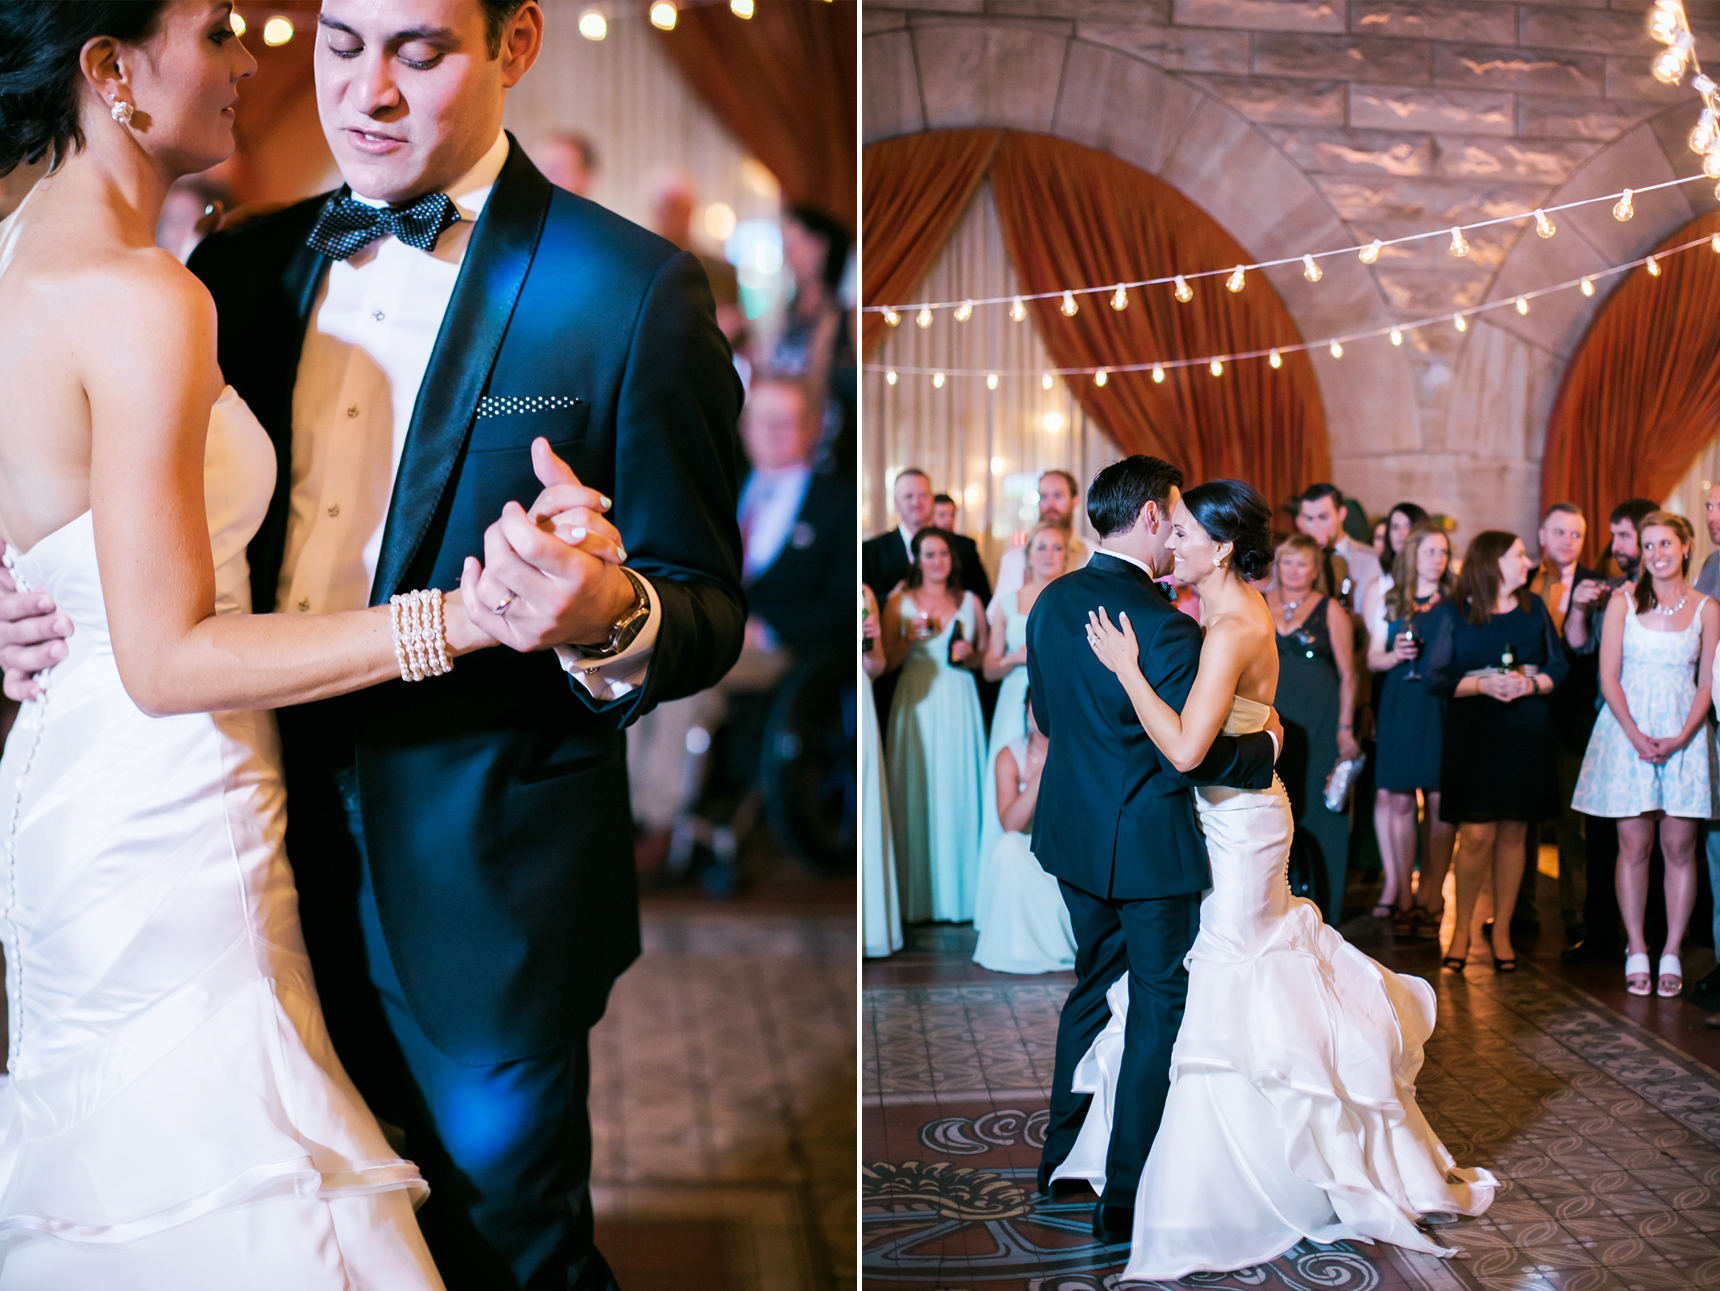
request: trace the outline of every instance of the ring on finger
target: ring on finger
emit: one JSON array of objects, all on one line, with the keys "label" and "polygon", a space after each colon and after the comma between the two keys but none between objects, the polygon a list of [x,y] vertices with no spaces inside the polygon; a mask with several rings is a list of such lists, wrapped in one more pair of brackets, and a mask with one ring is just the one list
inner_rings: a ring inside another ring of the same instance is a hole
[{"label": "ring on finger", "polygon": [[499,616],[504,616],[507,610],[516,598],[516,593],[510,589],[506,595],[499,603],[492,607],[492,612]]}]

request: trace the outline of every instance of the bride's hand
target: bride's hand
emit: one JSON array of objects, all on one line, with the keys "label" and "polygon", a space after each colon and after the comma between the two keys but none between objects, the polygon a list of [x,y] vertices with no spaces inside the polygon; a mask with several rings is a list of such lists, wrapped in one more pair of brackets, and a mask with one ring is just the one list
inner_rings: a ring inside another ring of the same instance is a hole
[{"label": "bride's hand", "polygon": [[463,591],[456,590],[445,595],[443,608],[444,620],[444,632],[452,654],[456,657],[498,644],[496,640],[476,625],[465,612]]},{"label": "bride's hand", "polygon": [[1131,672],[1139,672],[1139,655],[1137,639],[1125,611],[1119,614],[1119,626],[1113,625],[1103,606],[1096,613],[1090,612],[1087,633],[1089,643],[1098,659],[1111,671],[1121,678]]}]

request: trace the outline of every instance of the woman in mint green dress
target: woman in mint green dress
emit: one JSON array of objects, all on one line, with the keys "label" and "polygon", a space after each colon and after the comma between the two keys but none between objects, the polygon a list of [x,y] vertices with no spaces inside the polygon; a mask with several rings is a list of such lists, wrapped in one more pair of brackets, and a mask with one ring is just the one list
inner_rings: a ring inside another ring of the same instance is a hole
[{"label": "woman in mint green dress", "polygon": [[977,892],[981,806],[986,739],[974,672],[984,658],[986,626],[977,597],[962,588],[948,532],[928,527],[914,536],[911,553],[914,562],[902,586],[888,597],[882,620],[887,663],[900,671],[888,721],[885,754],[893,838],[900,876],[903,922],[972,920]]},{"label": "woman in mint green dress", "polygon": [[[1001,683],[996,702],[985,766],[995,768],[999,754],[1026,735],[1023,702],[1028,682],[1026,636],[1028,615],[1042,588],[1066,570],[1072,534],[1065,526],[1041,521],[1029,531],[1024,547],[1026,555],[1025,583],[1017,592],[1001,594],[993,600],[988,623],[988,643],[984,658],[984,674],[988,680]],[[979,875],[974,920],[976,931],[984,926],[997,870],[991,864],[992,851],[1003,832],[998,816],[995,777],[989,773],[982,776],[982,831],[979,847]]]}]

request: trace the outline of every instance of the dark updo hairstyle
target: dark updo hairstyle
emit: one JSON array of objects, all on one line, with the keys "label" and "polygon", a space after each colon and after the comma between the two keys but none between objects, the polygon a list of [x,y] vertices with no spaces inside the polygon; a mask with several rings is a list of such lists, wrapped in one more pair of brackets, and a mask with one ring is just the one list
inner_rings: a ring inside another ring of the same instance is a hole
[{"label": "dark updo hairstyle", "polygon": [[1182,494],[1182,500],[1202,529],[1215,543],[1226,542],[1233,544],[1229,567],[1249,582],[1261,578],[1272,566],[1274,549],[1271,525],[1272,511],[1265,499],[1252,485],[1235,479],[1217,479],[1200,484]]},{"label": "dark updo hairstyle", "polygon": [[0,0],[0,176],[8,175],[21,164],[34,163],[46,155],[55,170],[85,142],[78,119],[81,52],[87,42],[102,35],[132,45],[152,36],[168,0]]}]

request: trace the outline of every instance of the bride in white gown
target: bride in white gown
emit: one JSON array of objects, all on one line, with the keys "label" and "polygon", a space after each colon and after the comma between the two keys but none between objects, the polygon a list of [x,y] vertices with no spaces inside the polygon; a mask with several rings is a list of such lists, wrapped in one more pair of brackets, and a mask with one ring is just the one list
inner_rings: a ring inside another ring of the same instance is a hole
[{"label": "bride in white gown", "polygon": [[[1424,980],[1393,973],[1346,943],[1309,901],[1290,896],[1286,872],[1293,827],[1283,785],[1263,793],[1213,787],[1193,791],[1212,867],[1213,887],[1202,899],[1200,930],[1188,957],[1188,1003],[1173,1052],[1169,1098],[1137,1189],[1127,1281],[1169,1281],[1197,1271],[1229,1271],[1269,1262],[1300,1241],[1377,1240],[1436,1255],[1451,1255],[1418,1226],[1419,1218],[1436,1212],[1477,1216],[1489,1206],[1498,1183],[1485,1169],[1459,1170],[1417,1107],[1414,1084],[1435,1019],[1435,994]],[[1159,699],[1140,673],[1136,637],[1125,615],[1114,625],[1103,610],[1090,618],[1088,636],[1095,653],[1121,681],[1149,737],[1179,768],[1196,766],[1216,735],[1261,730],[1277,689],[1278,660],[1269,613],[1246,579],[1270,556],[1270,508],[1247,484],[1221,479],[1188,491],[1174,513],[1169,542],[1177,579],[1196,587],[1205,635],[1197,677],[1181,715]],[[1076,1087],[1095,1094],[1075,1147],[1056,1177],[1086,1178],[1102,1189],[1112,1098],[1128,1000],[1125,978],[1107,994],[1114,1016],[1077,1069]]]},{"label": "bride in white gown", "polygon": [[[230,30],[230,5],[202,0],[67,6],[0,1],[0,175],[45,151],[59,162],[0,228],[0,527],[18,588],[48,592],[78,627],[23,707],[0,760],[0,938],[4,942],[9,1038],[7,1074],[0,1081],[0,1288],[154,1291],[400,1291],[442,1287],[411,1210],[427,1193],[418,1169],[390,1146],[329,1045],[301,935],[293,879],[282,848],[285,802],[271,708],[355,690],[400,675],[388,607],[336,615],[251,616],[245,550],[274,494],[277,454],[267,434],[216,371],[213,305],[199,283],[151,242],[167,185],[230,154],[235,86],[257,66]],[[446,639],[456,655],[489,643],[448,596]],[[7,44],[30,52],[29,66],[7,63]]]}]

